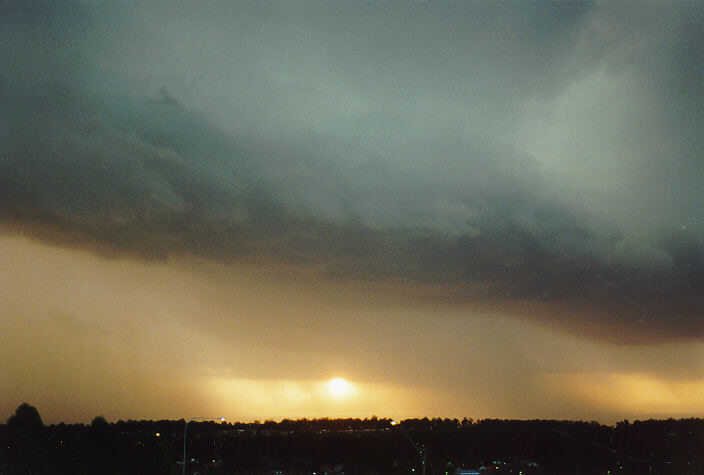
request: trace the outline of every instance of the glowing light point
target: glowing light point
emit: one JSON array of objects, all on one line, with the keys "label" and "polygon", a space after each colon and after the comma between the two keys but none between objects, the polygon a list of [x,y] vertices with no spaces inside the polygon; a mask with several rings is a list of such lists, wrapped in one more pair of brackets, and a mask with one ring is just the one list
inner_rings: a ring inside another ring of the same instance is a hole
[{"label": "glowing light point", "polygon": [[350,383],[346,380],[342,378],[332,378],[328,383],[328,390],[332,396],[339,398],[346,396],[350,391]]}]

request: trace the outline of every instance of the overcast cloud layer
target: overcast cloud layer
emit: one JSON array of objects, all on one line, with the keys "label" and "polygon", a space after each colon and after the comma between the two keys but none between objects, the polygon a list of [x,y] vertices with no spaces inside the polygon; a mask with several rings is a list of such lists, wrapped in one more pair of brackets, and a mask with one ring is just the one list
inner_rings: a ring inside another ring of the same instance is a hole
[{"label": "overcast cloud layer", "polygon": [[511,313],[569,326],[576,331],[624,341],[704,338],[704,153],[702,142],[704,24],[702,3],[436,3],[207,3],[3,2],[0,6],[0,211],[3,229],[118,256],[146,259],[193,254],[225,263],[239,261],[305,269],[323,279],[404,282],[442,290],[418,293],[417,298],[491,305]]}]

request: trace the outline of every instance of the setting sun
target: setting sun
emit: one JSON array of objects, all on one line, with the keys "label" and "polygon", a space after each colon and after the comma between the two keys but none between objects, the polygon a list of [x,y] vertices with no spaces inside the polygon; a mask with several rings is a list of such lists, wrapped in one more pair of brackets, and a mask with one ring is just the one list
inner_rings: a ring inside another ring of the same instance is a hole
[{"label": "setting sun", "polygon": [[350,392],[350,383],[343,378],[332,378],[328,383],[328,390],[332,396],[339,398],[348,395]]}]

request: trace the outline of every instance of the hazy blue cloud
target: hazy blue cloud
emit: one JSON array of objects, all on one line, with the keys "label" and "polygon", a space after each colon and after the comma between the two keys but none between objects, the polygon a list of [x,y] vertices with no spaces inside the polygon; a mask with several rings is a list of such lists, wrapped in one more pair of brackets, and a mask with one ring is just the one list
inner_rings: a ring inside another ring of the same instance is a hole
[{"label": "hazy blue cloud", "polygon": [[36,3],[4,2],[0,8],[0,64],[0,210],[5,228],[30,232],[83,246],[152,258],[177,253],[192,253],[225,261],[245,256],[313,266],[325,277],[463,283],[482,289],[452,298],[536,304],[543,310],[517,309],[530,317],[595,323],[599,334],[701,338],[703,333],[704,283],[704,161],[702,157],[702,9],[700,4],[539,3],[515,5],[488,3],[257,4],[247,3]]}]

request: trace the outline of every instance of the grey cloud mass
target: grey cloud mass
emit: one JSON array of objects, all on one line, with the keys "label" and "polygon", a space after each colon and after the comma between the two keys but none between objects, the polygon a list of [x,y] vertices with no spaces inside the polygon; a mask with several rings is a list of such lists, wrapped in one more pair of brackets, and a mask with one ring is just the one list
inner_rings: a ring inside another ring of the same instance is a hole
[{"label": "grey cloud mass", "polygon": [[514,313],[607,338],[628,341],[704,337],[704,155],[702,145],[703,12],[702,3],[434,3],[356,2],[302,3],[12,2],[0,3],[0,211],[3,229],[117,255],[151,258],[190,253],[225,262],[241,259],[308,267],[327,279],[394,280],[454,288],[438,297],[459,302],[486,302]]}]

